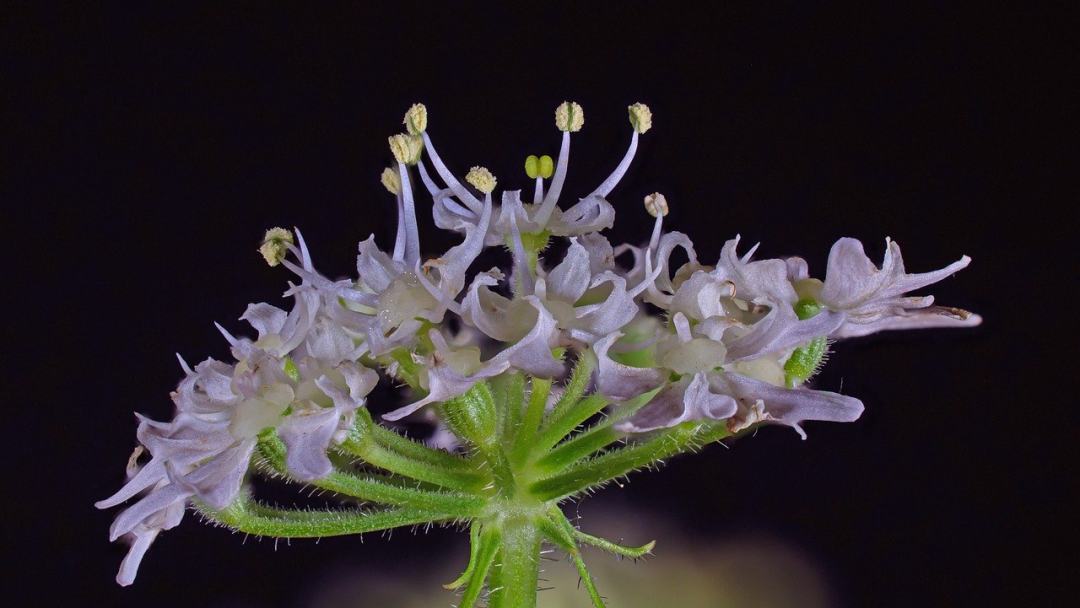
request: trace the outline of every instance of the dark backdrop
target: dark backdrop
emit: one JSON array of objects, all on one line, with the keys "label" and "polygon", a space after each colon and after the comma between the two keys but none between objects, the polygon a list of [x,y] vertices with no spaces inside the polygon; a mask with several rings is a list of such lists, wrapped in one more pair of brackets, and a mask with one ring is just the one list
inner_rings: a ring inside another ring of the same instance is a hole
[{"label": "dark backdrop", "polygon": [[[628,134],[625,106],[641,99],[656,117],[629,175],[612,195],[619,212],[612,241],[645,239],[649,228],[640,197],[659,189],[672,201],[668,227],[691,233],[704,260],[714,259],[723,241],[739,232],[766,255],[803,254],[820,275],[830,243],[839,236],[860,237],[877,258],[887,235],[901,242],[909,270],[929,270],[968,253],[972,267],[934,288],[940,302],[979,311],[987,319],[980,329],[887,335],[839,344],[817,385],[863,398],[867,413],[854,425],[810,424],[806,443],[787,429],[769,428],[727,450],[714,446],[596,499],[671,517],[690,535],[720,539],[753,532],[781,538],[814,557],[844,606],[983,605],[995,600],[1032,603],[1057,597],[1075,566],[1075,509],[1065,496],[1075,484],[1075,411],[1064,395],[1075,371],[1076,258],[1064,246],[1075,196],[1057,213],[1055,182],[1067,166],[1052,150],[1067,138],[1068,84],[1076,85],[1076,48],[1061,37],[1068,20],[1047,10],[949,9],[742,11],[623,3],[586,9],[547,3],[469,11],[397,4],[382,11],[297,9],[268,15],[254,6],[153,11],[124,4],[102,9],[11,11],[4,27],[4,129],[4,223],[10,244],[4,304],[5,525],[5,594],[29,605],[58,605],[61,599],[108,606],[297,606],[334,566],[364,564],[377,573],[408,575],[421,555],[463,542],[448,531],[361,544],[350,538],[281,545],[249,542],[189,519],[153,546],[133,588],[119,589],[111,582],[124,549],[106,541],[113,512],[96,512],[91,503],[115,490],[134,440],[133,410],[164,418],[172,412],[168,393],[180,376],[173,352],[195,359],[227,354],[211,320],[232,326],[247,301],[276,300],[286,277],[253,253],[263,228],[300,225],[321,270],[332,276],[353,272],[356,243],[373,231],[382,244],[392,240],[394,217],[377,175],[389,160],[386,143],[409,103],[424,100],[441,153],[458,169],[484,163],[506,184],[528,185],[520,167],[526,154],[558,151],[551,110],[565,98],[581,102],[588,118],[575,146],[567,193],[586,193],[621,157]],[[436,232],[423,205],[421,228],[425,252],[443,251],[454,239]]]}]

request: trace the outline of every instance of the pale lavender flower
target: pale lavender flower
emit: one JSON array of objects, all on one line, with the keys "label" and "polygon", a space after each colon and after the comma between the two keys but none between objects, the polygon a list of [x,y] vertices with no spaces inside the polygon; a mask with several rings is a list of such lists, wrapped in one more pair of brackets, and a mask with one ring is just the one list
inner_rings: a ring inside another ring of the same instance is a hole
[{"label": "pale lavender flower", "polygon": [[820,290],[820,301],[829,309],[846,313],[846,322],[832,336],[839,338],[861,336],[889,329],[908,329],[938,327],[971,327],[981,323],[981,316],[959,309],[933,305],[934,296],[904,296],[909,292],[937,282],[968,266],[971,260],[967,255],[939,270],[909,275],[905,270],[899,244],[887,238],[883,264],[880,269],[867,256],[861,243],[856,239],[842,238],[833,245],[828,260],[826,279]]}]

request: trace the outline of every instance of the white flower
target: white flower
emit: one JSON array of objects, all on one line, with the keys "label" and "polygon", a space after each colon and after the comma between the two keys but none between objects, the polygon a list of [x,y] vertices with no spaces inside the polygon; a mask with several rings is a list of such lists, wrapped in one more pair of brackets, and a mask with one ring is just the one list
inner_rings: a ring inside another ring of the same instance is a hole
[{"label": "white flower", "polygon": [[865,253],[862,244],[856,239],[842,238],[833,245],[828,260],[826,279],[820,290],[820,302],[831,310],[846,312],[847,321],[833,336],[839,338],[861,336],[887,329],[909,329],[935,327],[970,327],[981,323],[981,316],[955,308],[933,306],[934,296],[911,297],[904,294],[937,282],[968,266],[971,259],[965,256],[943,268],[932,272],[913,274],[906,273],[899,245],[887,238],[883,263],[879,270]]}]

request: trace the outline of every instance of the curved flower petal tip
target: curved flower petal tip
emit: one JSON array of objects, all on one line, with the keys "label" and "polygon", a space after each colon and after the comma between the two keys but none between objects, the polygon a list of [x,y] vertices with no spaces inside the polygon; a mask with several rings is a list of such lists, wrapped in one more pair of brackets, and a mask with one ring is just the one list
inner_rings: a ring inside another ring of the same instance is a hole
[{"label": "curved flower petal tip", "polygon": [[622,332],[614,332],[597,341],[592,347],[598,360],[596,375],[596,391],[603,395],[616,400],[627,400],[643,394],[660,386],[666,380],[662,369],[632,367],[615,361],[608,356],[608,352],[614,343],[622,336]]},{"label": "curved flower petal tip", "polygon": [[734,373],[713,375],[713,388],[735,397],[739,402],[739,413],[729,421],[729,427],[734,433],[760,421],[772,421],[790,426],[805,440],[806,434],[801,427],[803,421],[853,422],[861,416],[864,406],[860,400],[840,394],[803,388],[789,389],[776,386]]}]

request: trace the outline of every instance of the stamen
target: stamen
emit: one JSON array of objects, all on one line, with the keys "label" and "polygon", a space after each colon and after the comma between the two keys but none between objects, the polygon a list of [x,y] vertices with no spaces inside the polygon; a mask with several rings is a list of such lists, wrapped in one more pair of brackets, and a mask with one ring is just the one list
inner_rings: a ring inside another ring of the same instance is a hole
[{"label": "stamen", "polygon": [[650,240],[649,245],[649,250],[656,251],[662,231],[663,217],[667,215],[669,211],[668,203],[665,196],[658,192],[648,195],[644,199],[644,204],[647,212],[655,218],[656,218]]},{"label": "stamen", "polygon": [[654,217],[665,216],[669,213],[669,207],[666,198],[662,193],[655,192],[644,197],[644,205],[648,213]]},{"label": "stamen", "polygon": [[454,176],[447,168],[437,153],[429,136],[425,131],[421,135],[426,151],[436,171],[458,198],[475,213],[480,213],[482,206],[480,200],[471,194]]},{"label": "stamen", "polygon": [[652,113],[648,106],[639,102],[628,107],[630,122],[636,132],[643,134],[649,130],[652,126]]},{"label": "stamen", "polygon": [[654,284],[663,267],[659,264],[653,269],[650,262],[652,247],[645,251],[646,270],[645,275],[642,280],[632,289],[627,292],[630,297],[636,297],[647,289],[654,288]]},{"label": "stamen", "polygon": [[406,164],[399,162],[398,169],[402,187],[402,194],[404,213],[405,239],[405,262],[410,265],[418,261],[420,256],[418,229],[414,202]]},{"label": "stamen", "polygon": [[429,261],[422,267],[418,260],[414,266],[414,273],[420,283],[425,290],[443,306],[447,309],[458,315],[462,314],[461,306],[443,291],[437,287],[427,278],[425,270],[430,267],[438,267],[438,263],[434,261]]},{"label": "stamen", "polygon": [[403,199],[401,193],[401,181],[398,172],[389,167],[384,169],[380,177],[383,185],[389,192],[395,195],[397,212],[397,229],[395,238],[395,242],[392,254],[392,259],[399,262],[403,260],[404,256],[404,249],[406,241],[405,235]]},{"label": "stamen", "polygon": [[543,205],[534,217],[534,221],[542,226],[546,224],[553,212],[561,192],[568,168],[570,140],[570,131],[563,131],[558,161],[554,173],[549,190],[543,201]]},{"label": "stamen", "polygon": [[401,185],[399,177],[393,168],[388,167],[383,170],[380,176],[381,183],[388,192],[395,195],[400,194],[401,189]]},{"label": "stamen", "polygon": [[404,134],[397,134],[388,138],[389,147],[396,161],[400,164],[412,165],[418,163],[423,147],[423,140],[415,136]]},{"label": "stamen", "polygon": [[584,119],[584,115],[582,107],[577,102],[564,102],[557,107],[555,114],[555,122],[558,129],[565,132],[577,132],[583,127]]},{"label": "stamen", "polygon": [[438,196],[438,195],[442,190],[435,183],[429,174],[423,161],[421,159],[417,164],[421,180],[425,187],[433,198]]},{"label": "stamen", "polygon": [[522,239],[520,230],[517,224],[517,210],[522,209],[519,201],[515,208],[511,210],[510,221],[511,225],[513,252],[515,272],[520,278],[523,294],[520,295],[530,295],[534,293],[535,285],[534,280],[530,271],[526,254]]},{"label": "stamen", "polygon": [[404,260],[404,252],[407,240],[404,218],[405,212],[403,198],[399,192],[396,197],[397,218],[397,227],[394,246],[392,254],[392,259],[399,262]]},{"label": "stamen", "polygon": [[427,126],[427,110],[423,103],[417,103],[412,105],[406,113],[403,121],[409,134],[414,135],[418,135],[424,132]]},{"label": "stamen", "polygon": [[481,166],[473,166],[466,176],[466,181],[478,190],[485,194],[490,194],[495,188],[497,184],[497,180],[493,174],[486,168]]},{"label": "stamen", "polygon": [[[646,280],[642,280],[642,284],[646,284],[646,289],[649,295],[655,302],[667,307],[673,301],[673,296],[663,293],[655,285],[655,279],[663,268],[658,259],[656,268],[653,268],[652,253],[651,249],[645,251],[644,261]],[[651,281],[647,277],[652,277]],[[657,255],[659,258],[659,251]]]},{"label": "stamen", "polygon": [[605,197],[615,188],[628,169],[635,155],[638,145],[639,133],[635,130],[632,134],[631,141],[628,149],[623,158],[615,169],[609,176],[593,193],[595,196]]},{"label": "stamen", "polygon": [[605,198],[615,187],[628,169],[637,149],[639,136],[651,128],[652,122],[652,114],[647,105],[636,103],[629,107],[630,122],[633,128],[631,142],[627,152],[622,160],[610,176],[595,190],[593,194]]},{"label": "stamen", "polygon": [[292,233],[285,228],[275,227],[266,231],[263,241],[258,250],[269,266],[274,267],[280,264],[287,254],[288,246],[294,242]]}]

